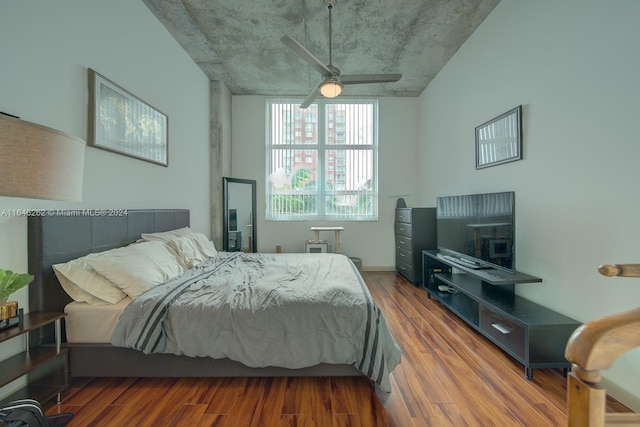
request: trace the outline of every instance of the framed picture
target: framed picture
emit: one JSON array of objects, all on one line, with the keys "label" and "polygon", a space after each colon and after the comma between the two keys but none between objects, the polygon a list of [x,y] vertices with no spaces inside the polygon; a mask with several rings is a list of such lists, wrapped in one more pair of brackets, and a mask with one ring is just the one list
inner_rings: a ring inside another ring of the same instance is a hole
[{"label": "framed picture", "polygon": [[522,159],[522,104],[509,111],[475,128],[476,165],[476,169],[484,168]]},{"label": "framed picture", "polygon": [[168,117],[164,114],[113,82],[89,68],[89,145],[168,167]]}]

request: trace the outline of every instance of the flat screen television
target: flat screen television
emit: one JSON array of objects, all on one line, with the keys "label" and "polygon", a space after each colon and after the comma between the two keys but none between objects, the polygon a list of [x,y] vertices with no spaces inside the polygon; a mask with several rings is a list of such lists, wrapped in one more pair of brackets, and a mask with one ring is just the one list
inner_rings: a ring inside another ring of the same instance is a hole
[{"label": "flat screen television", "polygon": [[473,268],[494,268],[515,273],[515,196],[514,192],[493,193],[462,195],[437,197],[436,225],[437,229],[437,246],[441,253],[461,262],[461,264]]}]

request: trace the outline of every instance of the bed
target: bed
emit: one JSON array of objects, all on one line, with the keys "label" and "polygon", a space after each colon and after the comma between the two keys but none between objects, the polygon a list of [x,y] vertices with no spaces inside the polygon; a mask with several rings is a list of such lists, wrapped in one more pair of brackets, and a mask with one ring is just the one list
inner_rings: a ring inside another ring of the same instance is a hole
[{"label": "bed", "polygon": [[[71,377],[128,377],[309,376],[369,376],[383,402],[390,391],[389,374],[400,361],[400,352],[360,274],[346,256],[331,254],[267,254],[219,253],[153,288],[135,292],[114,304],[102,305],[97,314],[89,304],[75,302],[62,287],[52,268],[73,260],[122,248],[136,247],[142,236],[155,236],[189,227],[189,211],[182,209],[159,210],[93,211],[63,211],[39,217],[30,217],[28,221],[29,272],[36,277],[29,287],[30,311],[58,312],[67,311],[69,324],[63,328],[64,341],[69,350],[69,371]],[[293,288],[299,288],[313,300],[331,304],[337,298],[352,301],[340,308],[316,308],[307,301],[292,310],[278,310],[279,307],[290,307],[289,295]],[[191,313],[200,311],[208,313],[203,327],[177,334],[166,324],[193,324],[197,319],[180,320],[177,313]],[[229,310],[230,304],[240,307],[228,318],[211,317],[211,312],[200,308],[202,299],[223,302],[214,312]],[[314,310],[321,312],[332,311],[359,330],[348,332],[332,320],[316,319]],[[263,336],[269,344],[269,351],[247,357],[242,353],[254,340]],[[324,270],[317,276],[298,282],[297,276],[307,276],[324,264],[335,266]],[[44,329],[36,338],[42,343],[53,342],[53,331]],[[257,311],[255,301],[270,301],[273,306],[270,312]],[[342,350],[353,341],[361,353],[354,360],[353,351]],[[265,277],[285,291],[278,294],[263,281]],[[317,340],[322,355],[310,354],[309,348]],[[349,288],[336,290],[338,276],[344,278]],[[158,316],[158,311],[163,312],[154,322],[140,321],[141,316]],[[289,313],[285,320],[278,318],[278,311]],[[172,299],[176,304],[167,309],[166,299]],[[226,287],[231,288],[231,295],[219,293]],[[286,350],[281,358],[276,350],[279,346]],[[142,331],[151,322],[156,327]],[[223,348],[229,341],[235,343],[229,348]],[[311,259],[324,256],[318,263]],[[245,312],[239,321],[238,311]]]}]

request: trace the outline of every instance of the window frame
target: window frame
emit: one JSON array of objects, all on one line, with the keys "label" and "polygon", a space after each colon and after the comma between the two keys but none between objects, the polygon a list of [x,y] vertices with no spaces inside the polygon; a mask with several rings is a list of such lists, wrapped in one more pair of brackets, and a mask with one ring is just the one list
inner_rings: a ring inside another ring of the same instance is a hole
[{"label": "window frame", "polygon": [[[308,139],[304,144],[296,144],[294,140],[289,144],[272,144],[272,113],[274,104],[302,104],[303,98],[269,97],[265,100],[266,119],[265,158],[265,221],[358,221],[378,221],[379,201],[378,184],[379,180],[378,155],[379,151],[378,136],[379,121],[378,116],[379,107],[377,99],[350,99],[346,98],[336,99],[319,99],[310,105],[317,108],[315,123],[317,130],[317,144],[310,144]],[[271,211],[271,204],[272,198],[270,180],[271,164],[273,152],[279,150],[310,150],[317,150],[316,188],[312,193],[316,198],[318,210],[316,214],[296,214],[274,215]],[[324,201],[330,195],[357,195],[362,193],[357,190],[332,190],[326,188],[326,175],[330,173],[334,175],[336,170],[327,171],[327,161],[325,157],[328,153],[335,158],[339,150],[360,150],[370,152],[371,158],[372,177],[370,181],[370,189],[367,195],[372,197],[372,213],[367,215],[354,215],[326,214]],[[371,144],[346,144],[336,143],[336,130],[341,127],[343,138],[345,131],[345,125],[328,126],[332,116],[335,121],[340,114],[328,113],[325,107],[330,104],[361,104],[372,105],[371,119],[372,127]],[[307,123],[314,118],[312,113],[302,112]],[[299,110],[292,114],[293,121],[301,118]],[[292,128],[296,128],[294,124],[287,124]]]}]

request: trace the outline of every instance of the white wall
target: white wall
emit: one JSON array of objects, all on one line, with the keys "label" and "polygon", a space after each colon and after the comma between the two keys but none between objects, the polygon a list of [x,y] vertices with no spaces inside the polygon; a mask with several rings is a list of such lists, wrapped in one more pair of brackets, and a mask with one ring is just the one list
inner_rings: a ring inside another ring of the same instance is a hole
[{"label": "white wall", "polygon": [[[409,206],[416,206],[418,183],[415,179],[419,161],[414,154],[417,148],[417,112],[418,102],[416,98],[384,98],[379,100],[379,190],[380,196],[378,221],[333,223],[312,221],[289,222],[265,221],[265,98],[260,96],[234,96],[232,102],[232,177],[257,180],[257,247],[259,252],[275,252],[276,245],[280,245],[283,252],[304,252],[304,241],[314,238],[309,228],[313,226],[344,226],[345,230],[341,235],[341,253],[361,258],[365,269],[395,269],[395,249],[393,225],[396,195],[409,194],[405,199]],[[327,240],[334,249],[334,233],[326,233],[320,237]]]},{"label": "white wall", "polygon": [[[209,83],[206,77],[142,3],[123,0],[104,2],[88,2],[80,0],[49,2],[28,0],[19,2],[3,2],[0,11],[0,56],[2,60],[0,71],[0,110],[19,116],[23,119],[51,127],[87,140],[88,92],[87,67],[91,67],[165,113],[169,118],[169,168],[87,146],[85,157],[83,203],[72,203],[0,197],[0,212],[5,209],[62,207],[67,208],[189,208],[192,212],[192,227],[209,235],[209,197],[208,189]],[[0,233],[11,238],[0,238],[0,265],[26,270],[26,219],[0,215]]]},{"label": "white wall", "polygon": [[[16,115],[25,120],[51,127],[87,140],[88,94],[87,67],[94,69],[168,115],[169,119],[169,167],[164,167],[90,147],[86,148],[83,203],[74,203],[0,197],[0,215],[4,210],[36,208],[187,208],[191,210],[192,229],[210,235],[209,200],[209,81],[141,1],[113,0],[102,2],[78,0],[45,1],[25,0],[1,2],[0,11],[0,111]],[[17,271],[27,271],[27,223],[25,217],[17,217],[5,211],[0,217],[0,267]],[[27,307],[28,301],[26,288],[14,294],[22,307]],[[13,351],[3,344],[0,349],[0,361]]]},{"label": "white wall", "polygon": [[[543,284],[517,285],[517,291],[528,298],[582,321],[637,307],[640,301],[640,283],[638,279],[604,278],[597,273],[597,265],[605,263],[640,263],[640,192],[640,144],[638,140],[637,123],[640,117],[640,58],[638,54],[640,3],[634,0],[617,0],[612,2],[576,0],[503,0],[420,96],[420,202],[431,206],[439,195],[516,190],[516,245],[518,270],[544,278]],[[524,107],[524,160],[475,171],[474,144],[474,127],[520,104]],[[640,349],[626,354],[611,370],[604,373],[608,379],[640,399]]]}]

